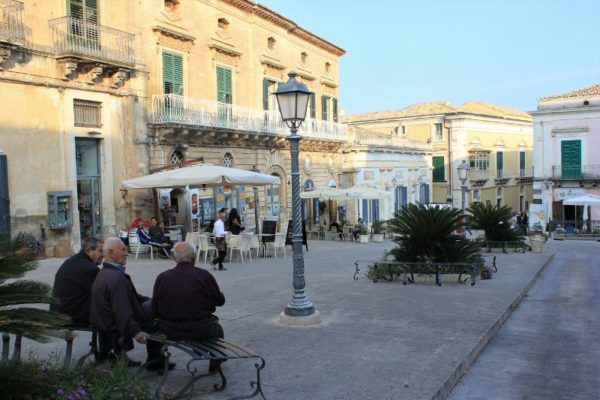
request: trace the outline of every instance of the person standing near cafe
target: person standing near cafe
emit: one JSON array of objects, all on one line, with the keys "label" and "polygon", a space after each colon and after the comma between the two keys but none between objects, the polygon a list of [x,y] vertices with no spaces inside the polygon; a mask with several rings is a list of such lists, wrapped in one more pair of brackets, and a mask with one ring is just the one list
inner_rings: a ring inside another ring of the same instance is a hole
[{"label": "person standing near cafe", "polygon": [[212,261],[213,269],[217,270],[216,266],[218,263],[218,270],[223,270],[227,269],[223,267],[223,262],[225,258],[227,250],[227,247],[225,239],[227,232],[225,231],[224,222],[227,216],[227,208],[221,208],[218,214],[218,218],[215,222],[213,230],[213,234],[215,238],[215,246],[218,251],[218,256]]}]

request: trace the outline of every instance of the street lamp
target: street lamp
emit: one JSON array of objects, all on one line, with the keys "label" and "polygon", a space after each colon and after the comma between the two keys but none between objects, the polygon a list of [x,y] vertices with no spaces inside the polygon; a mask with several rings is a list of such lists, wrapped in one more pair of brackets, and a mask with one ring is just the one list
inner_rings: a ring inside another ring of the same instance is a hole
[{"label": "street lamp", "polygon": [[[306,85],[296,80],[296,74],[293,70],[288,73],[289,78],[287,82],[279,84],[277,90],[273,93],[276,97],[282,119],[290,129],[291,135],[287,138],[290,143],[292,184],[293,236],[292,240],[293,260],[293,285],[294,291],[292,299],[285,308],[280,318],[280,322],[294,325],[320,323],[319,313],[304,293],[305,284],[302,245],[302,238],[299,163],[298,159],[299,151],[299,142],[302,138],[297,133],[299,127],[306,117],[307,107],[311,94]],[[310,317],[299,319],[295,317]]]},{"label": "street lamp", "polygon": [[[257,187],[255,186],[253,187],[254,195],[254,201],[255,221],[255,234],[259,234],[259,227],[258,200],[258,194]],[[258,173],[262,172],[254,165],[251,170],[253,172]]]},{"label": "street lamp", "polygon": [[469,167],[465,160],[462,160],[461,164],[457,167],[459,180],[461,181],[462,205],[461,210],[462,208],[462,217],[465,224],[463,232],[463,236],[466,236],[466,217],[465,213],[466,203],[466,194],[468,190],[467,184],[469,171]]}]

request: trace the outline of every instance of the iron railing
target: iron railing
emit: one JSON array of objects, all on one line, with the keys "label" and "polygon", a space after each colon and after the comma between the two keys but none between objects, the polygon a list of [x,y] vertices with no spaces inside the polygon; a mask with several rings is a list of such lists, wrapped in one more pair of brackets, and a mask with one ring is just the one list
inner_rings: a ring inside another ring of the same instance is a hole
[{"label": "iron railing", "polygon": [[0,0],[0,42],[4,41],[6,42],[18,44],[23,44],[25,40],[25,31],[22,19],[23,3],[15,0]]},{"label": "iron railing", "polygon": [[[230,130],[265,133],[288,137],[290,130],[282,120],[278,111],[263,110],[172,94],[153,95],[151,122],[157,124],[179,124],[192,126],[218,128]],[[304,122],[300,127],[298,134],[308,138],[313,138],[327,140],[346,140],[347,131],[346,126],[342,124],[308,118]]]},{"label": "iron railing", "polygon": [[600,164],[596,164],[592,165],[570,166],[552,166],[552,175],[553,179],[568,180],[600,180]]},{"label": "iron railing", "polygon": [[89,22],[82,19],[67,16],[50,20],[49,25],[52,32],[52,43],[54,52],[60,56],[74,56],[94,58],[94,59],[115,62],[121,64],[131,65],[135,64],[134,38],[133,34]]},{"label": "iron railing", "polygon": [[420,149],[425,151],[432,149],[432,145],[429,143],[397,137],[369,136],[358,136],[358,135],[353,138],[350,138],[350,142],[357,145],[372,145],[377,146],[400,147],[407,147]]}]

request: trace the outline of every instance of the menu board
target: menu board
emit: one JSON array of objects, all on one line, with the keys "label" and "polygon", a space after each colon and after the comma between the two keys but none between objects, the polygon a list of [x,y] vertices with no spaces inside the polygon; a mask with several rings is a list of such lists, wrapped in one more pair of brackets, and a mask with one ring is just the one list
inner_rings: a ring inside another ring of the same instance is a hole
[{"label": "menu board", "polygon": [[[286,245],[292,245],[293,235],[293,221],[289,220],[286,236]],[[302,223],[302,244],[306,246],[306,250],[308,251],[306,225],[304,221]]]}]

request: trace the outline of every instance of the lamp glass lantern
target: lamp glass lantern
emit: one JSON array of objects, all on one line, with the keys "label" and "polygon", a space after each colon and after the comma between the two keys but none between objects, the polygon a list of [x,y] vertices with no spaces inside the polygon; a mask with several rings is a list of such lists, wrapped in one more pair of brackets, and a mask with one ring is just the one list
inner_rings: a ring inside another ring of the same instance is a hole
[{"label": "lamp glass lantern", "polygon": [[280,113],[284,122],[291,128],[298,128],[303,121],[305,120],[310,97],[312,93],[306,85],[296,79],[297,73],[291,70],[288,74],[290,79],[286,82],[280,84],[275,92],[273,93],[276,97]]},{"label": "lamp glass lantern", "polygon": [[470,168],[469,167],[469,166],[464,159],[458,167],[458,173],[459,179],[463,184],[467,181]]},{"label": "lamp glass lantern", "polygon": [[462,194],[461,202],[462,218],[465,223],[465,228],[463,231],[463,235],[466,235],[466,214],[465,216],[466,203],[467,183],[469,172],[469,166],[465,160],[462,160],[461,164],[457,168],[459,180],[461,181],[461,196]]}]

